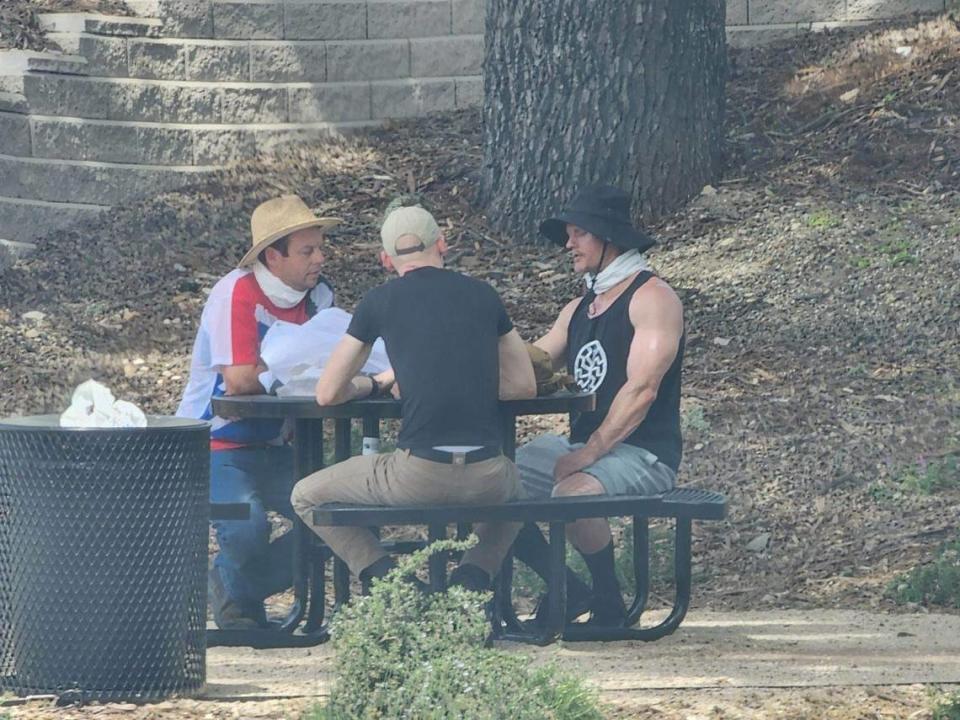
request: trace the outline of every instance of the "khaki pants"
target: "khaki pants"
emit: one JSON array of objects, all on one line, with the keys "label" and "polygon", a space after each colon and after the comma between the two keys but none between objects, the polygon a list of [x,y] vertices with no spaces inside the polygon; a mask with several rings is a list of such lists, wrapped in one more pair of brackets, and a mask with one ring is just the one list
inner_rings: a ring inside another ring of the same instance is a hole
[{"label": "khaki pants", "polygon": [[[406,505],[497,504],[519,498],[520,486],[515,464],[504,456],[464,465],[435,462],[412,456],[404,449],[390,453],[354,457],[306,477],[296,484],[291,497],[294,510],[313,531],[357,574],[385,555],[373,533],[364,528],[321,526],[313,525],[312,510],[317,506],[329,503],[384,505]],[[492,577],[496,574],[520,527],[517,523],[490,523],[474,527],[480,542],[465,554],[462,563],[479,566]]]}]

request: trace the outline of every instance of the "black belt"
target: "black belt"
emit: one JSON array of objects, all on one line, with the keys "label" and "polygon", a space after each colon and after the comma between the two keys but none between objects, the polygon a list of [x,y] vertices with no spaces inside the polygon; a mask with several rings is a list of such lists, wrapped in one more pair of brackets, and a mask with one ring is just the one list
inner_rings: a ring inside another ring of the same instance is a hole
[{"label": "black belt", "polygon": [[410,455],[430,461],[449,464],[469,464],[486,460],[503,455],[500,447],[482,447],[477,449],[461,452],[455,452],[440,450],[432,448],[409,449]]}]

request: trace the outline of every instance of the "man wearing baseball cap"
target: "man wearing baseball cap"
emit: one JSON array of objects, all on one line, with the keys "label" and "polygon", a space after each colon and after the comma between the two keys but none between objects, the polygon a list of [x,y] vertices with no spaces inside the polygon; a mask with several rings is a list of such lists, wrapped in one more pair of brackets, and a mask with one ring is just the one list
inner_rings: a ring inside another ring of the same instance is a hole
[{"label": "man wearing baseball cap", "polygon": [[[534,344],[550,354],[556,368],[565,367],[583,391],[597,393],[596,409],[573,418],[569,439],[555,435],[541,436],[517,451],[517,465],[528,497],[595,495],[651,495],[673,488],[682,453],[680,418],[681,367],[684,349],[683,307],[675,292],[651,271],[642,253],[656,243],[631,222],[629,195],[617,188],[601,184],[585,187],[561,214],[542,223],[539,230],[547,239],[569,250],[575,272],[585,275],[586,293],[564,306],[550,331]],[[621,625],[627,615],[615,571],[612,537],[606,519],[586,519],[567,526],[569,539],[584,557],[592,579],[592,589],[568,570],[568,617],[572,619],[590,609],[592,624],[611,626]],[[514,547],[516,556],[541,575],[547,573],[547,543],[535,525],[527,525],[520,534]]]},{"label": "man wearing baseball cap", "polygon": [[260,343],[267,330],[278,320],[301,324],[318,311],[333,306],[334,292],[322,275],[324,231],[340,222],[337,218],[316,216],[298,196],[286,195],[260,203],[251,216],[252,244],[237,267],[215,284],[204,307],[194,347],[188,384],[177,412],[178,416],[208,420],[211,424],[211,502],[249,503],[250,519],[214,522],[220,550],[209,573],[208,592],[215,622],[221,629],[246,629],[268,626],[263,600],[291,586],[290,538],[285,535],[271,544],[267,509],[293,517],[288,494],[293,471],[292,450],[283,442],[281,420],[224,418],[213,415],[210,399],[218,396],[270,393],[276,381],[260,359]]},{"label": "man wearing baseball cap", "polygon": [[[489,284],[443,268],[446,241],[432,215],[421,207],[402,207],[389,213],[381,226],[382,263],[399,276],[368,292],[357,307],[346,335],[335,349],[316,386],[317,403],[331,405],[378,394],[381,389],[375,380],[356,376],[378,336],[383,338],[402,397],[402,424],[395,452],[355,457],[302,479],[295,487],[291,498],[295,511],[366,584],[383,576],[395,565],[371,532],[364,528],[314,526],[311,510],[326,503],[381,504],[492,504],[514,500],[521,491],[515,465],[503,455],[497,400],[535,396],[536,390],[533,369],[524,345],[509,318],[499,296]],[[492,525],[476,528],[480,543],[466,553],[450,580],[473,590],[489,589],[516,532],[516,526]]]}]

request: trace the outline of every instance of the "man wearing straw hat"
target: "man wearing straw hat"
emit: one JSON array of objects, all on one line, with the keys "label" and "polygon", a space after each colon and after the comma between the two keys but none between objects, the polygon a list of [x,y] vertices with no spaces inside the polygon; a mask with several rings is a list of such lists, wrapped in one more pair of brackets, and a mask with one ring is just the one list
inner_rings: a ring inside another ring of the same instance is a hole
[{"label": "man wearing straw hat", "polygon": [[208,590],[215,621],[222,630],[268,627],[263,600],[291,586],[290,537],[285,535],[271,543],[268,509],[293,518],[289,500],[289,482],[293,475],[292,452],[282,438],[282,420],[221,418],[212,414],[211,399],[218,396],[268,393],[275,389],[275,380],[260,359],[260,343],[267,330],[278,320],[302,324],[318,311],[333,306],[334,293],[322,275],[324,231],[340,222],[338,218],[316,216],[298,196],[286,195],[260,203],[251,216],[252,245],[237,267],[216,283],[205,305],[194,346],[189,380],[177,415],[211,421],[211,502],[249,503],[250,519],[214,522],[220,550],[209,573]]},{"label": "man wearing straw hat", "polygon": [[[656,495],[673,488],[682,453],[680,418],[681,367],[684,353],[683,307],[675,292],[651,271],[643,254],[655,241],[632,224],[628,194],[606,184],[585,187],[562,213],[541,223],[541,235],[570,251],[574,271],[585,275],[586,293],[564,306],[551,330],[534,344],[549,354],[557,368],[565,367],[583,391],[597,393],[597,409],[572,419],[570,439],[554,435],[541,436],[517,451],[517,466],[528,497],[595,495]],[[568,526],[568,537],[584,558],[592,579],[592,589],[568,570],[568,617],[575,617],[589,609],[594,625],[620,626],[627,615],[616,574],[611,533],[606,519],[585,519]],[[515,555],[540,574],[547,573],[547,543],[534,524],[525,526],[514,547]]]},{"label": "man wearing straw hat", "polygon": [[[492,504],[514,500],[520,493],[515,465],[503,455],[497,399],[532,397],[537,393],[533,370],[525,345],[516,332],[496,291],[486,283],[443,268],[446,241],[432,215],[421,207],[402,207],[389,212],[381,228],[382,262],[399,276],[367,293],[357,307],[346,335],[337,345],[317,384],[316,395],[320,405],[333,405],[377,394],[378,382],[357,375],[377,338],[383,337],[402,397],[402,424],[395,452],[355,457],[302,479],[294,488],[292,502],[297,513],[365,584],[383,576],[395,565],[369,529],[314,526],[311,510],[318,505],[340,502],[363,504]],[[492,525],[475,528],[481,542],[466,553],[450,581],[473,590],[488,589],[516,533],[517,526]]]}]

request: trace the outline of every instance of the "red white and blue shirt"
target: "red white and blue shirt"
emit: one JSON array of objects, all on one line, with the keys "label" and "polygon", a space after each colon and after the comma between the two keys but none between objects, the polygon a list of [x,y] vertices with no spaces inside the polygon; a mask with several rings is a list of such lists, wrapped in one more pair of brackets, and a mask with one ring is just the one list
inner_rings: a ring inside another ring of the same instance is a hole
[{"label": "red white and blue shirt", "polygon": [[193,350],[189,381],[176,414],[181,417],[211,421],[211,450],[217,450],[282,442],[283,421],[278,419],[229,419],[215,416],[212,410],[211,398],[226,395],[226,389],[222,372],[224,367],[234,365],[256,365],[260,359],[260,344],[268,329],[278,320],[302,325],[318,311],[334,306],[334,294],[329,284],[324,279],[299,303],[290,309],[275,306],[264,293],[251,270],[242,268],[234,270],[217,282],[205,304]]}]

